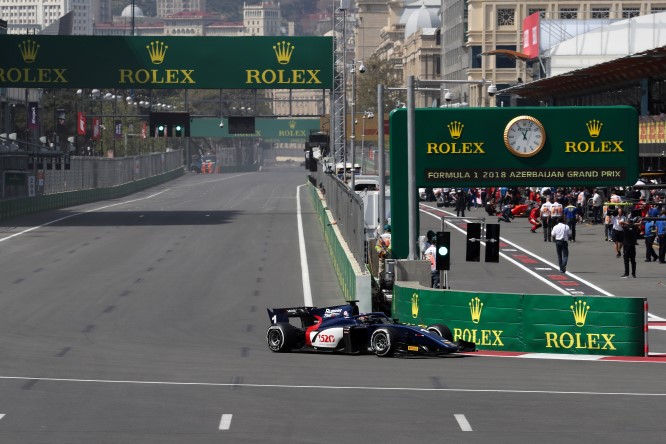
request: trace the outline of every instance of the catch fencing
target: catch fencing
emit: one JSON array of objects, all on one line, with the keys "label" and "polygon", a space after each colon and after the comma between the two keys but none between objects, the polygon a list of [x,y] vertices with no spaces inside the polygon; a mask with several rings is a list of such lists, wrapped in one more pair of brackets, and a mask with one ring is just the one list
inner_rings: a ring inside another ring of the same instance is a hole
[{"label": "catch fencing", "polygon": [[310,174],[314,183],[325,196],[326,203],[333,216],[348,247],[361,269],[366,270],[364,211],[363,202],[359,195],[348,187],[344,182],[334,175],[320,171],[321,164],[317,164],[319,170]]}]

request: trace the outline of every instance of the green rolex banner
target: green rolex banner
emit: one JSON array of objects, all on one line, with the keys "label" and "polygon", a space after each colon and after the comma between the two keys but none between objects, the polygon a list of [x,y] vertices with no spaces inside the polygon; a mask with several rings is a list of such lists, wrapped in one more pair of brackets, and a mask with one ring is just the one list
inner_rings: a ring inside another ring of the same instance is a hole
[{"label": "green rolex banner", "polygon": [[330,89],[332,85],[332,60],[333,42],[331,37],[171,37],[76,36],[1,35],[0,40],[0,87],[80,88],[231,89]]},{"label": "green rolex banner", "polygon": [[396,284],[394,288],[392,314],[402,322],[410,324],[429,325],[440,323],[449,326],[455,338],[475,342],[479,350],[603,355],[618,356],[644,356],[647,350],[646,325],[646,298],[587,296],[542,295],[470,292],[426,289],[422,287]]}]

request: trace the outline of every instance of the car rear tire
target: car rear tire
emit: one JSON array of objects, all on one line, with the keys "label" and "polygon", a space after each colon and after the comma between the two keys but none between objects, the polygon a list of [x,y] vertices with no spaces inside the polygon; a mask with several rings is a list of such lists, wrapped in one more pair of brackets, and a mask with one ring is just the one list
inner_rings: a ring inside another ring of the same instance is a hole
[{"label": "car rear tire", "polygon": [[294,327],[287,323],[276,323],[278,324],[272,325],[268,328],[266,336],[268,348],[274,352],[290,352],[293,348],[296,342],[296,334],[294,330]]},{"label": "car rear tire", "polygon": [[389,357],[394,355],[395,349],[395,345],[394,336],[391,330],[385,329],[381,329],[374,332],[371,337],[371,347],[375,354],[379,357]]},{"label": "car rear tire", "polygon": [[450,329],[450,328],[445,325],[441,324],[436,324],[429,326],[426,330],[430,332],[433,332],[437,334],[443,338],[449,341],[453,342],[453,335]]}]

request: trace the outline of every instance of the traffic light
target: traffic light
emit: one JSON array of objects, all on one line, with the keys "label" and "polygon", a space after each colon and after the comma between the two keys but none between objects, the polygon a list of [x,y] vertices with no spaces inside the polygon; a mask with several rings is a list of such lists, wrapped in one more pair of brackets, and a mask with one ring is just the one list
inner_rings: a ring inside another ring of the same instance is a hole
[{"label": "traffic light", "polygon": [[468,223],[467,226],[466,256],[466,261],[480,262],[480,254],[481,232],[481,223]]},{"label": "traffic light", "polygon": [[499,224],[486,224],[486,241],[485,258],[485,262],[499,262],[500,234],[500,228]]},{"label": "traffic light", "polygon": [[450,245],[450,232],[436,232],[436,270],[450,270]]},{"label": "traffic light", "polygon": [[149,119],[150,137],[189,137],[190,133],[190,114],[185,112],[150,112]]}]

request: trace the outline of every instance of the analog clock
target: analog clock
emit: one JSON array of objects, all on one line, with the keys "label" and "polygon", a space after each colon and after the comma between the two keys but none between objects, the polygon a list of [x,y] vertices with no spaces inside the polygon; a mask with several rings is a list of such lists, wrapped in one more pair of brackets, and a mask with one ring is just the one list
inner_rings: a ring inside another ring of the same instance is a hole
[{"label": "analog clock", "polygon": [[508,150],[513,154],[520,157],[530,157],[536,155],[544,146],[546,139],[546,134],[543,125],[534,117],[524,115],[513,118],[507,125],[504,132],[504,143]]}]

